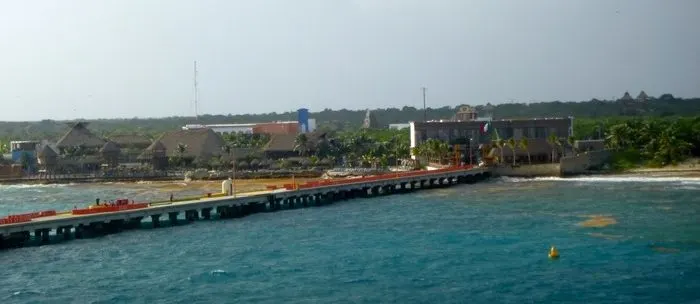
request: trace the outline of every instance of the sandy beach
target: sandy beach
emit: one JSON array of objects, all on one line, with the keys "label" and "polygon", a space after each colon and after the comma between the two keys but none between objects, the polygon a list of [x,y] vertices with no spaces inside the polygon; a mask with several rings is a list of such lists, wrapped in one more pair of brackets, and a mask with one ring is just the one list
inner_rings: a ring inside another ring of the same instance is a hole
[{"label": "sandy beach", "polygon": [[[167,193],[195,192],[208,193],[217,193],[221,192],[221,184],[223,180],[212,181],[196,180],[191,181],[146,181],[122,183],[101,183],[104,185],[111,185],[118,187],[128,183],[129,188],[142,188],[145,190]],[[318,178],[283,178],[279,179],[237,179],[235,182],[236,193],[260,191],[265,190],[268,185],[275,185],[280,186],[294,182],[301,184],[309,181],[318,180]]]},{"label": "sandy beach", "polygon": [[651,177],[700,177],[700,158],[691,158],[676,165],[670,165],[658,168],[639,168],[630,170],[620,174],[623,175],[637,175]]}]

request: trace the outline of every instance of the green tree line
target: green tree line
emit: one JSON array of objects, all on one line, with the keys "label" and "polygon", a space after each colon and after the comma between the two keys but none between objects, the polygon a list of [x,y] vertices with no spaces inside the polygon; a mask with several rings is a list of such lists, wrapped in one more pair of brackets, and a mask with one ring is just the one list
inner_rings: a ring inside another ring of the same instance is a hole
[{"label": "green tree line", "polygon": [[689,118],[661,118],[631,119],[613,124],[606,127],[605,139],[607,146],[615,151],[614,164],[617,168],[622,169],[643,165],[644,166],[655,167],[669,165],[674,165],[691,157],[700,157],[700,116]]},{"label": "green tree line", "polygon": [[[626,103],[616,100],[593,100],[582,102],[564,102],[560,101],[528,103],[513,103],[493,105],[489,104],[474,106],[481,115],[491,115],[494,119],[509,118],[560,117],[573,116],[577,118],[601,118],[625,116],[630,117],[659,117],[692,116],[700,115],[700,98],[692,98],[688,99],[676,98],[669,94],[664,94],[656,98],[651,98],[645,103]],[[99,135],[107,137],[113,134],[138,134],[156,137],[165,132],[180,129],[184,124],[199,123],[204,124],[227,123],[250,123],[289,120],[296,120],[296,110],[282,113],[247,114],[239,115],[202,115],[196,120],[192,117],[139,118],[123,119],[90,119],[89,129]],[[0,122],[0,142],[6,142],[10,140],[31,140],[46,139],[56,141],[70,128],[65,121],[43,120],[31,122]],[[361,126],[366,111],[342,109],[338,110],[325,109],[317,112],[312,112],[310,116],[316,119],[319,129],[328,130],[354,130]],[[372,110],[379,126],[385,127],[393,123],[405,123],[409,121],[423,121],[424,109],[409,106],[401,108],[385,108]],[[428,107],[425,112],[427,119],[450,119],[461,105],[457,106]]]}]

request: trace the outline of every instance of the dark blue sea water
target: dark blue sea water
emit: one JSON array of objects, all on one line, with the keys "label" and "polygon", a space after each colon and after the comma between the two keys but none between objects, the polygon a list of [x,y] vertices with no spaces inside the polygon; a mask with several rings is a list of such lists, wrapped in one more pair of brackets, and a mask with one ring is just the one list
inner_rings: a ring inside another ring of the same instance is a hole
[{"label": "dark blue sea water", "polygon": [[[353,200],[322,207],[258,214],[234,220],[204,221],[172,228],[144,229],[98,238],[71,241],[52,245],[0,251],[0,303],[490,303],[684,303],[700,301],[700,179],[655,179],[618,177],[614,178],[542,179],[538,180],[498,179],[478,184],[387,197]],[[79,200],[88,202],[97,195],[103,197],[124,196],[146,198],[163,195],[123,185],[76,185],[72,186],[0,186],[0,213],[52,208],[70,208]],[[562,258],[552,261],[546,257],[550,245],[558,246]]]}]

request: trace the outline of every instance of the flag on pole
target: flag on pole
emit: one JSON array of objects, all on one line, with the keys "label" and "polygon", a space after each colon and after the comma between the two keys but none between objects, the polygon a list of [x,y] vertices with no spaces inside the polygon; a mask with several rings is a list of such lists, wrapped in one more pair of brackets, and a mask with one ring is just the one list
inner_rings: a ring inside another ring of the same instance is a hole
[{"label": "flag on pole", "polygon": [[481,126],[481,131],[483,134],[488,133],[490,126],[490,122],[484,122]]}]

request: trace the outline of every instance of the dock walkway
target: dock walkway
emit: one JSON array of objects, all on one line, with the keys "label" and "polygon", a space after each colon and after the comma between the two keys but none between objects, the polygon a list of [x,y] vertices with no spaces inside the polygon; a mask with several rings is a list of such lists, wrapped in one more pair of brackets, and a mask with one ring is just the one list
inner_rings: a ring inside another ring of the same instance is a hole
[{"label": "dock walkway", "polygon": [[49,243],[49,237],[52,233],[65,239],[82,238],[87,235],[100,235],[119,232],[123,230],[139,228],[143,219],[150,217],[153,227],[161,227],[161,217],[166,214],[171,225],[177,224],[179,214],[184,212],[186,220],[210,219],[214,217],[223,219],[239,217],[259,212],[266,212],[303,207],[325,205],[339,200],[411,192],[417,190],[448,186],[463,183],[472,183],[489,177],[490,172],[484,168],[459,167],[446,169],[389,174],[383,176],[352,179],[328,182],[321,182],[309,185],[297,186],[291,189],[279,189],[237,194],[233,196],[205,197],[193,200],[170,202],[152,203],[143,208],[110,212],[79,215],[69,213],[59,213],[55,215],[34,218],[30,221],[0,225],[0,249],[24,246],[31,241],[32,231],[35,239],[42,243]]}]

